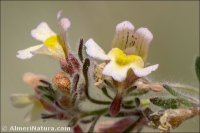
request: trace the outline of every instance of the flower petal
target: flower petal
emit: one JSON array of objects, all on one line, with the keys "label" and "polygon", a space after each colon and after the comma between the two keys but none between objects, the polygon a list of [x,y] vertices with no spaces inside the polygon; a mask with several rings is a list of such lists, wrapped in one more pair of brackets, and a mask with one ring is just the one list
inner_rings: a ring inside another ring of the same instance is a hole
[{"label": "flower petal", "polygon": [[67,57],[69,48],[67,40],[67,32],[71,25],[71,23],[68,18],[63,17],[62,15],[62,11],[60,10],[57,14],[57,18],[59,25],[61,29],[60,35],[61,39],[60,37],[60,43],[66,56],[67,59]]},{"label": "flower petal", "polygon": [[159,64],[157,64],[155,65],[149,66],[145,68],[141,68],[135,67],[133,65],[132,69],[135,75],[139,77],[143,77],[149,75],[151,72],[156,70],[159,66]]},{"label": "flower petal", "polygon": [[120,48],[122,50],[126,49],[126,48],[131,46],[134,45],[134,26],[130,23],[132,22],[126,21],[124,21],[120,23],[116,26],[116,32],[112,43],[112,47],[115,48]]},{"label": "flower petal", "polygon": [[89,39],[85,44],[86,48],[86,51],[88,55],[96,59],[101,60],[109,60],[109,58],[105,53],[93,39]]},{"label": "flower petal", "polygon": [[33,88],[34,88],[34,89],[38,86],[43,84],[39,81],[42,80],[48,81],[46,77],[42,75],[39,75],[29,72],[26,73],[24,73],[23,78],[22,78],[25,83],[29,85]]},{"label": "flower petal", "polygon": [[140,28],[135,32],[134,37],[134,42],[133,40],[134,44],[133,42],[134,45],[129,45],[125,50],[126,53],[129,54],[134,54],[138,55],[142,57],[144,61],[146,60],[148,53],[149,45],[151,42],[153,38],[153,34],[146,28]]},{"label": "flower petal", "polygon": [[102,73],[104,74],[102,75],[110,76],[117,81],[121,82],[125,80],[127,76],[127,73],[130,67],[130,65],[123,66],[121,67],[117,65],[114,61],[110,61],[104,68]]},{"label": "flower petal", "polygon": [[41,22],[36,28],[31,31],[31,34],[34,39],[35,37],[35,39],[43,42],[48,38],[52,36],[55,36],[56,35],[50,28],[46,22]]},{"label": "flower petal", "polygon": [[[52,56],[52,54],[48,49],[48,48],[44,46],[36,50],[31,52],[31,53],[36,54],[40,54]],[[43,44],[42,43],[42,45],[43,45]]]},{"label": "flower petal", "polygon": [[58,60],[65,59],[66,59],[65,53],[62,46],[58,43],[53,46],[49,46],[47,47],[52,56],[58,59]]},{"label": "flower petal", "polygon": [[41,101],[35,101],[33,106],[31,110],[26,114],[24,119],[26,119],[24,120],[28,122],[37,120],[41,118],[41,113],[43,112],[43,108],[40,102]]},{"label": "flower petal", "polygon": [[13,94],[12,96],[11,94],[10,100],[11,98],[11,102],[14,107],[21,108],[25,107],[33,103],[34,99],[34,96],[29,94]]},{"label": "flower petal", "polygon": [[71,24],[71,23],[68,18],[61,18],[60,20],[60,24],[64,31],[67,31]]},{"label": "flower petal", "polygon": [[39,45],[33,46],[23,50],[19,50],[17,53],[16,57],[22,59],[28,59],[33,58],[31,57],[35,55],[32,53],[38,50],[43,47],[43,44],[41,44]]}]

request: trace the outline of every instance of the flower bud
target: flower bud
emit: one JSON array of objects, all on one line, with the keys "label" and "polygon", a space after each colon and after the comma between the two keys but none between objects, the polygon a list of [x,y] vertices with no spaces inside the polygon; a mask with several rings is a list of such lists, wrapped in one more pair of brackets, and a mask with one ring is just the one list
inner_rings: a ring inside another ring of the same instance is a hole
[{"label": "flower bud", "polygon": [[67,59],[66,60],[62,60],[60,61],[61,69],[65,72],[69,74],[70,76],[77,72],[78,70],[79,72],[80,65],[78,61],[74,56],[73,54],[69,54]]},{"label": "flower bud", "polygon": [[66,109],[70,107],[72,107],[72,103],[71,98],[66,96],[62,96],[58,101],[61,107],[65,109]]},{"label": "flower bud", "polygon": [[65,74],[64,72],[59,72],[55,74],[52,80],[53,85],[60,91],[64,93],[64,94],[68,96],[69,94],[70,96],[70,89],[71,83],[69,79]]}]

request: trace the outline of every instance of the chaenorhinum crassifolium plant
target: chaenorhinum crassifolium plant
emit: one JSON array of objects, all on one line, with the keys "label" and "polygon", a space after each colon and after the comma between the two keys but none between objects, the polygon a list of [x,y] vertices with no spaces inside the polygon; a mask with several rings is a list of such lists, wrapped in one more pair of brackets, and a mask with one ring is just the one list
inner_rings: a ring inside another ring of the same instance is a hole
[{"label": "chaenorhinum crassifolium plant", "polygon": [[[25,107],[32,104],[32,108],[25,116],[25,121],[32,121],[40,119],[51,119],[64,120],[68,121],[68,126],[72,127],[75,133],[88,132],[99,132],[106,133],[110,132],[114,133],[141,132],[145,126],[157,129],[161,132],[169,132],[180,125],[186,120],[195,116],[199,116],[200,112],[198,96],[199,90],[193,87],[185,85],[168,83],[153,82],[146,77],[158,69],[159,65],[147,65],[147,57],[150,44],[153,38],[153,34],[146,28],[140,28],[136,30],[132,23],[128,21],[123,21],[116,26],[116,30],[110,51],[106,54],[103,50],[93,39],[89,39],[84,43],[83,39],[80,39],[79,47],[77,52],[78,59],[70,49],[67,37],[67,33],[71,23],[67,18],[63,17],[61,12],[58,12],[57,19],[60,29],[60,33],[54,33],[46,22],[42,22],[34,29],[31,32],[32,37],[39,41],[40,44],[17,52],[17,57],[21,59],[29,59],[38,54],[43,54],[51,56],[58,60],[60,64],[61,70],[55,74],[51,80],[44,76],[31,73],[25,73],[23,77],[24,82],[31,86],[34,92],[33,94],[15,94],[11,95],[11,99],[13,106],[20,108]],[[95,110],[84,109],[81,104],[86,101],[101,106]],[[197,75],[199,81],[200,78],[200,57],[198,57],[195,64],[195,68]],[[91,88],[102,91],[101,95],[106,98],[100,99],[96,98],[95,94],[90,92]],[[109,118],[108,120],[99,120],[101,116]],[[91,125],[87,128],[81,128],[86,125]]]}]

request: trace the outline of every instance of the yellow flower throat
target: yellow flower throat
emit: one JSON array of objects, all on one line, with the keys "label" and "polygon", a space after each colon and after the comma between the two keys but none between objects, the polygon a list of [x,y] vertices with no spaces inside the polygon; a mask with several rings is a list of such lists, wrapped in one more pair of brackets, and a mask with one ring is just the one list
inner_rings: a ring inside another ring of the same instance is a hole
[{"label": "yellow flower throat", "polygon": [[119,66],[124,66],[129,64],[132,63],[133,63],[138,66],[142,67],[144,63],[141,57],[136,55],[128,55],[124,54],[124,52],[118,48],[114,48],[111,53],[112,55],[115,59],[116,64],[121,65]]},{"label": "yellow flower throat", "polygon": [[44,43],[47,47],[53,47],[58,44],[59,44],[59,36],[57,35],[53,36],[52,36],[46,39]]}]

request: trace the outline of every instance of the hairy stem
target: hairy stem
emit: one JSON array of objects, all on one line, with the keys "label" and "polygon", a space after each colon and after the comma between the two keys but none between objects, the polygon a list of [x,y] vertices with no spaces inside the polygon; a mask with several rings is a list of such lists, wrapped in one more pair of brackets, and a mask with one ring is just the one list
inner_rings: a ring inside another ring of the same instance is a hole
[{"label": "hairy stem", "polygon": [[101,104],[108,105],[112,102],[106,101],[102,101],[94,99],[90,96],[89,91],[89,84],[88,75],[88,71],[90,64],[90,60],[87,58],[86,58],[83,65],[83,73],[85,80],[85,87],[84,85],[85,94],[88,99],[89,100],[94,103],[97,104]]}]

